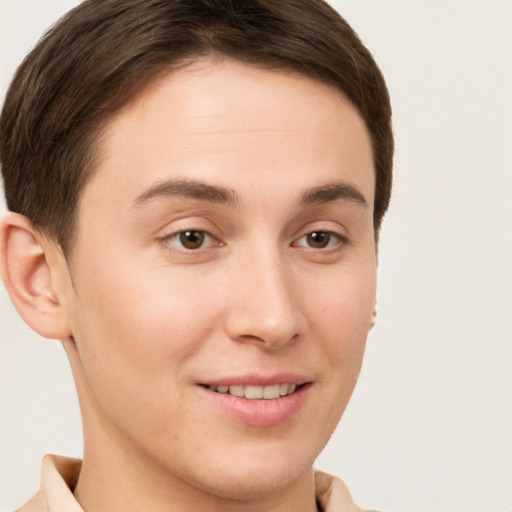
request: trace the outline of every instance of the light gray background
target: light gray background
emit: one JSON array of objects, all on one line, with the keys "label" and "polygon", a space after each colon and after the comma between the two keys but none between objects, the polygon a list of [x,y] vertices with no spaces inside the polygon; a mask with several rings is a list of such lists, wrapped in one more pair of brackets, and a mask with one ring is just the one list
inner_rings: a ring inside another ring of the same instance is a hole
[{"label": "light gray background", "polygon": [[[508,0],[332,0],[377,57],[392,93],[397,144],[394,199],[384,227],[380,248],[378,323],[369,340],[366,359],[357,390],[337,432],[317,463],[319,467],[345,478],[360,505],[389,511],[512,512],[512,2]],[[2,288],[0,298],[0,510],[6,511],[20,505],[38,488],[40,459],[46,451],[81,456],[81,428],[73,384],[64,354],[58,342],[44,340],[31,332],[18,318]],[[2,97],[17,64],[47,26],[77,2],[70,0],[0,0],[0,90]]]}]

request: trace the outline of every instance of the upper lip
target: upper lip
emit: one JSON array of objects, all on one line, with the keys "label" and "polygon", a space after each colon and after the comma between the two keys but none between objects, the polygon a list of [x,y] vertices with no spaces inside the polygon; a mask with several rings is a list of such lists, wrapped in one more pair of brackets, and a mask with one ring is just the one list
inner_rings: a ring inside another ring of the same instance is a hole
[{"label": "upper lip", "polygon": [[272,375],[250,374],[236,376],[224,377],[216,379],[201,381],[200,384],[206,386],[214,386],[245,385],[268,386],[278,384],[294,384],[298,386],[312,381],[305,376],[294,373],[280,373]]}]

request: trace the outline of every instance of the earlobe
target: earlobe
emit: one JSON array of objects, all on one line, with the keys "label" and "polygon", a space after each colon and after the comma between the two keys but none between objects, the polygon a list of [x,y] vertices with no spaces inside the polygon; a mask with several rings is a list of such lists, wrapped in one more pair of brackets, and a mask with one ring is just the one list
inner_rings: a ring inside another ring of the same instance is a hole
[{"label": "earlobe", "polygon": [[33,227],[26,217],[10,212],[5,215],[0,224],[0,258],[3,281],[15,307],[26,323],[35,331],[46,338],[63,339],[71,335],[65,309],[62,302],[63,296],[56,290],[53,275],[58,269],[55,257],[51,258],[54,265],[49,264],[50,251],[56,252],[56,248],[51,246],[50,242],[43,243],[43,238]]}]

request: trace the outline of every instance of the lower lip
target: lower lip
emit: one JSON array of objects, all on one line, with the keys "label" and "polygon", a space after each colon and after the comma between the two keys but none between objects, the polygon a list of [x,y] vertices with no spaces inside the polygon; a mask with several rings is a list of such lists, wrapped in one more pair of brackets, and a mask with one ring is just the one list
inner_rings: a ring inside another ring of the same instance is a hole
[{"label": "lower lip", "polygon": [[296,414],[297,414],[304,404],[311,384],[304,384],[293,393],[276,399],[248,399],[231,395],[227,393],[220,393],[201,387],[201,390],[218,406],[242,422],[248,425],[260,427],[267,427],[279,425],[289,420]]}]

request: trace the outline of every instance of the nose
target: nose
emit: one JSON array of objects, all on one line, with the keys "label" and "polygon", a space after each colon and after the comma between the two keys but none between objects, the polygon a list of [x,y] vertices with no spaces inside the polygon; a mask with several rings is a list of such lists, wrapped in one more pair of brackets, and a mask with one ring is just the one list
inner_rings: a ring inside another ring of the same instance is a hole
[{"label": "nose", "polygon": [[227,301],[231,305],[226,313],[225,328],[227,334],[234,341],[259,345],[267,350],[276,350],[292,342],[304,331],[306,322],[300,307],[301,291],[294,285],[293,270],[279,251],[254,251],[239,256],[239,263],[230,275],[230,291],[232,300]]}]

